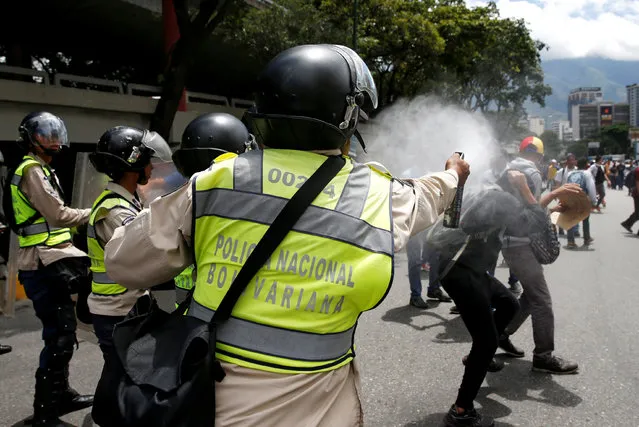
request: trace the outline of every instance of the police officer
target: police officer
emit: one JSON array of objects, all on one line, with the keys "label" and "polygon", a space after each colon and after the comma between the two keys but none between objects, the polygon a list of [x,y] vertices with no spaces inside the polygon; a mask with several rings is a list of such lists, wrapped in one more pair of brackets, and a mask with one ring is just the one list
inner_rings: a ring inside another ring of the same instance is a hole
[{"label": "police officer", "polygon": [[81,396],[68,385],[69,365],[76,343],[76,320],[70,290],[70,280],[86,274],[86,254],[72,245],[70,227],[86,224],[91,209],[72,209],[64,204],[62,190],[53,169],[49,166],[55,155],[69,145],[66,127],[60,118],[47,112],[34,112],[24,117],[19,127],[19,144],[27,153],[10,178],[10,192],[13,209],[8,209],[7,218],[18,237],[19,245],[18,259],[19,279],[24,286],[27,296],[32,300],[34,309],[43,326],[44,348],[41,353],[36,379],[33,426],[63,426],[58,416],[91,406],[93,402],[93,396]]},{"label": "police officer", "polygon": [[[388,292],[392,275],[394,251],[403,248],[410,237],[432,225],[453,199],[458,183],[463,183],[469,173],[468,164],[456,156],[447,161],[447,171],[402,182],[393,180],[388,174],[346,158],[343,168],[313,203],[313,221],[301,219],[248,286],[236,305],[231,318],[218,331],[218,357],[227,376],[216,388],[216,424],[228,426],[261,426],[294,425],[359,426],[363,419],[353,341],[357,320],[362,312],[376,307]],[[306,45],[288,49],[273,59],[259,77],[256,107],[249,114],[251,127],[264,150],[251,151],[214,164],[209,170],[197,174],[192,184],[156,201],[129,224],[117,230],[105,250],[105,263],[112,277],[131,290],[167,280],[195,261],[197,282],[188,315],[209,319],[251,250],[261,238],[281,207],[281,201],[290,199],[300,185],[329,157],[347,154],[360,117],[377,106],[377,93],[371,74],[362,59],[351,49],[335,45]]]},{"label": "police officer", "polygon": [[115,229],[135,217],[142,209],[137,192],[138,185],[145,185],[150,178],[153,167],[151,161],[154,156],[165,161],[170,161],[171,150],[162,137],[157,133],[126,126],[119,126],[108,130],[100,137],[95,152],[90,154],[90,160],[97,171],[105,174],[111,178],[104,191],[98,196],[91,211],[87,233],[87,244],[89,256],[91,260],[92,282],[88,303],[96,335],[106,362],[112,347],[112,338],[114,326],[124,319],[139,297],[146,292],[142,290],[133,290],[129,291],[110,278],[104,264],[104,247],[111,237]]},{"label": "police officer", "polygon": [[[183,132],[181,144],[172,157],[177,169],[185,178],[190,178],[197,173],[206,169],[217,159],[222,160],[233,157],[246,151],[257,148],[254,138],[239,119],[227,113],[210,113],[199,116],[189,123]],[[176,292],[176,306],[185,300],[189,290],[193,288],[195,282],[194,275],[194,268],[192,264],[175,278]]]}]

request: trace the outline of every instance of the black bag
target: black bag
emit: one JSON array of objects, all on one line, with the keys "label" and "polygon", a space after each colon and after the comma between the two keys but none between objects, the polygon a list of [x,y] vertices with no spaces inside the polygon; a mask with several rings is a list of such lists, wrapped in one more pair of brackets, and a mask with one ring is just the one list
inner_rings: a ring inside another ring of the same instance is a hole
[{"label": "black bag", "polygon": [[529,235],[531,248],[535,257],[540,264],[545,265],[551,264],[556,261],[560,253],[560,244],[555,230],[548,214],[540,208],[537,208],[536,216],[538,217],[539,225],[531,230]]},{"label": "black bag", "polygon": [[209,324],[195,317],[182,315],[192,299],[193,289],[182,304],[170,314],[161,310],[151,297],[141,297],[131,314],[121,323],[116,326],[114,333],[114,350],[104,368],[96,390],[92,416],[95,422],[102,427],[185,427],[215,426],[215,381],[220,382],[225,375],[219,362],[215,360],[216,327],[229,318],[234,305],[247,285],[288,233],[307,208],[343,166],[344,160],[340,157],[329,157],[293,196],[278,215],[243,266],[227,292]]}]

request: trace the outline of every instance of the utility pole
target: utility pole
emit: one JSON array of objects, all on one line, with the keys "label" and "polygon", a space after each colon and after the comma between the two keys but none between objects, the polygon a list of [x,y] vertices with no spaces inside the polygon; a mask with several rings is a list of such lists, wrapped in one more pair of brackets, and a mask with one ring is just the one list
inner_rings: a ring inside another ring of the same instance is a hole
[{"label": "utility pole", "polygon": [[353,50],[357,52],[357,44],[358,40],[357,33],[358,11],[358,0],[353,0],[353,29],[352,40]]}]

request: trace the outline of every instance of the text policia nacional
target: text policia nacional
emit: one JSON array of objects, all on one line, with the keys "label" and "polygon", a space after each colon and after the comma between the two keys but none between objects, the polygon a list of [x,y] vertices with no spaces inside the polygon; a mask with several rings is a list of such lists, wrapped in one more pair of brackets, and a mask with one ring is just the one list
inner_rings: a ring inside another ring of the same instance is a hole
[{"label": "text policia nacional", "polygon": [[[270,257],[264,265],[263,269],[295,274],[301,277],[312,278],[352,288],[356,285],[352,280],[354,266],[332,260],[286,250],[280,250]],[[288,309],[300,310],[331,314],[341,312],[344,301],[344,296],[337,297],[326,294],[319,294],[315,291],[310,292],[300,287],[295,287],[274,281],[270,285],[259,274],[255,276],[255,280],[252,297],[257,300],[261,300],[266,303],[277,304]],[[225,260],[238,264],[237,268],[214,264],[210,265],[206,281],[210,285],[215,285],[219,288],[223,288],[233,282],[239,272],[240,267],[255,248],[256,244],[219,235],[217,239],[215,250],[215,256],[220,256]]]}]

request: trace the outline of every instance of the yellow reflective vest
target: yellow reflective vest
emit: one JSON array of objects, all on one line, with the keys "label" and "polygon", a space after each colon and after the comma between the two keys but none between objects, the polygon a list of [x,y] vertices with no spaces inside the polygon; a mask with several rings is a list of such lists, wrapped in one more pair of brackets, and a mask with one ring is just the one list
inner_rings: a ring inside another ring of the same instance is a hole
[{"label": "yellow reflective vest", "polygon": [[[176,290],[176,307],[178,307],[187,297],[190,290],[195,286],[194,273],[194,265],[191,265],[184,270],[177,276],[174,279]],[[227,152],[215,158],[212,163],[226,160],[237,157],[236,153]],[[197,172],[194,176],[197,176]]]},{"label": "yellow reflective vest", "polygon": [[[347,158],[344,167],[315,200],[249,284],[233,309],[231,318],[217,329],[217,357],[221,360],[260,370],[288,373],[309,373],[333,370],[350,363],[354,356],[354,332],[360,314],[377,306],[389,291],[393,270],[393,241],[391,207],[391,178]],[[194,299],[189,308],[189,315],[209,320],[248,257],[285,204],[325,160],[326,156],[302,151],[269,149],[262,151],[251,151],[229,160],[219,162],[193,180],[194,249],[197,273]]]},{"label": "yellow reflective vest", "polygon": [[106,216],[110,210],[116,207],[121,207],[130,210],[133,215],[137,215],[140,210],[126,199],[113,191],[104,190],[94,203],[89,219],[87,231],[87,239],[88,255],[91,261],[91,269],[93,278],[92,283],[92,292],[97,295],[108,296],[117,295],[125,293],[127,289],[118,284],[109,277],[106,271],[104,260],[104,248],[97,237],[95,227],[96,221]]},{"label": "yellow reflective vest", "polygon": [[195,283],[193,279],[194,266],[192,265],[188,267],[174,279],[176,288],[176,307],[185,300],[187,296],[189,291],[194,287]]},{"label": "yellow reflective vest", "polygon": [[[24,156],[22,162],[17,168],[10,182],[10,188],[12,199],[12,203],[16,224],[19,228],[18,239],[21,248],[39,245],[54,246],[71,241],[71,233],[69,228],[62,228],[50,226],[45,219],[32,205],[25,194],[20,189],[20,183],[26,169],[33,166],[42,166],[33,156]],[[42,167],[46,179],[50,181],[54,189],[60,193],[59,186],[54,175],[50,171],[47,167]]]}]

